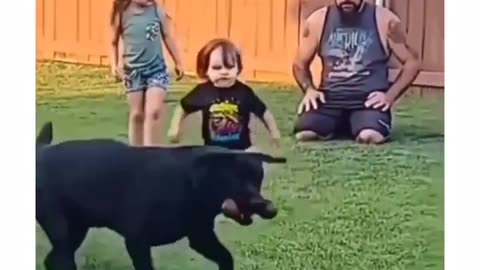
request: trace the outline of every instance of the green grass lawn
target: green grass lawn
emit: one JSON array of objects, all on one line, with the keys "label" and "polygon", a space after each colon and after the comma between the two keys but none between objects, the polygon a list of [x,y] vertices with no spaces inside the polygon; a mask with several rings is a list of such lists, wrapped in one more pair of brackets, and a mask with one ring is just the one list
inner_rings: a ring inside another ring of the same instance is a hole
[{"label": "green grass lawn", "polygon": [[[283,135],[281,151],[288,157],[288,165],[274,167],[265,193],[275,201],[280,209],[279,216],[273,221],[256,220],[253,226],[247,228],[228,222],[219,224],[218,229],[221,238],[234,255],[237,269],[288,270],[358,270],[362,269],[409,270],[443,269],[444,245],[443,187],[444,149],[444,110],[442,94],[410,95],[400,102],[395,112],[393,142],[377,147],[360,146],[348,141],[302,144],[296,144],[290,135],[300,94],[292,88],[265,84],[253,84],[275,115]],[[37,71],[37,126],[48,120],[54,121],[55,141],[78,138],[109,137],[126,140],[127,108],[121,85],[113,82],[106,69],[57,64],[39,64]],[[119,236],[107,230],[92,230],[77,254],[78,269],[132,269],[129,258]],[[157,269],[170,270],[216,269],[214,265],[189,249],[185,240],[173,245],[152,249]],[[37,225],[37,269],[44,269],[43,260],[50,247],[48,239]],[[168,101],[169,115],[165,121],[169,123],[171,110],[184,91],[192,87],[191,79],[175,85]],[[257,123],[255,131],[255,140],[267,150],[271,150],[265,132]],[[192,132],[186,135],[185,143],[200,143],[200,133],[198,128],[191,128]],[[189,124],[199,127],[198,117],[191,117]]]}]

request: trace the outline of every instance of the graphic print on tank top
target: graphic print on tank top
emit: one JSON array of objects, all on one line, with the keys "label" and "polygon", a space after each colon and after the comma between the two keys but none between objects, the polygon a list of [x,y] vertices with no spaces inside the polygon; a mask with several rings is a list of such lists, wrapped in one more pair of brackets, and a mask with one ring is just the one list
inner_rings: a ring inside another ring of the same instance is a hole
[{"label": "graphic print on tank top", "polygon": [[211,141],[222,142],[228,142],[233,141],[240,140],[240,136],[242,129],[242,120],[240,115],[239,110],[238,102],[233,98],[229,100],[224,100],[218,99],[210,106],[209,111],[209,121],[208,123]]},{"label": "graphic print on tank top", "polygon": [[374,42],[375,32],[359,28],[336,28],[330,34],[324,47],[324,55],[327,59],[325,67],[328,78],[331,81],[348,79],[354,76],[361,77],[365,77],[370,75],[371,71],[367,69],[368,63],[366,63],[366,55],[371,46]]},{"label": "graphic print on tank top", "polygon": [[146,39],[150,41],[155,41],[155,40],[158,36],[160,32],[160,22],[159,24],[158,20],[147,25],[146,30]]}]

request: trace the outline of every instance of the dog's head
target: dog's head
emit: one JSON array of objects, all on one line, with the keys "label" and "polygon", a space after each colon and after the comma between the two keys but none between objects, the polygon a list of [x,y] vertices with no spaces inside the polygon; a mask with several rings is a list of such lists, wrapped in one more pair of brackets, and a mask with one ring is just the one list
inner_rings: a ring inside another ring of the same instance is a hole
[{"label": "dog's head", "polygon": [[261,153],[251,153],[240,151],[234,151],[216,148],[206,148],[196,159],[196,168],[195,172],[199,173],[199,185],[209,201],[214,203],[225,215],[242,225],[248,225],[252,223],[252,215],[256,214],[265,219],[271,219],[276,216],[277,210],[273,202],[264,198],[261,193],[262,182],[264,177],[263,166],[263,162],[268,163],[285,163],[286,159],[272,156]]}]

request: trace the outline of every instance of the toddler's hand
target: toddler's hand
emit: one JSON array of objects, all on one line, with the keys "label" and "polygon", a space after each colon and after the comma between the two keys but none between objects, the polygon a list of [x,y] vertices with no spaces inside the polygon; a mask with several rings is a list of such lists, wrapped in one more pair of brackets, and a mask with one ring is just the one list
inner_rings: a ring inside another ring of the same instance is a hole
[{"label": "toddler's hand", "polygon": [[176,130],[169,130],[167,135],[170,142],[171,143],[176,144],[180,142],[180,132]]},{"label": "toddler's hand", "polygon": [[280,134],[272,134],[271,136],[271,140],[272,144],[275,148],[279,148],[280,146],[280,142],[281,138]]}]

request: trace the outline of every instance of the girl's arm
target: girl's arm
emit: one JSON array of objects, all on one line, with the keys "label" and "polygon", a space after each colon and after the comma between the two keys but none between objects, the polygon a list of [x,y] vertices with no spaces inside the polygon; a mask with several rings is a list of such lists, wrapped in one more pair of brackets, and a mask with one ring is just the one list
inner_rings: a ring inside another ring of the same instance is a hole
[{"label": "girl's arm", "polygon": [[118,68],[119,60],[119,51],[120,29],[120,17],[117,13],[112,21],[111,25],[110,34],[110,62],[112,75],[116,76],[115,77],[121,76],[123,75],[117,73],[119,72]]},{"label": "girl's arm", "polygon": [[183,65],[181,60],[180,53],[178,48],[177,43],[174,37],[173,28],[173,22],[170,16],[166,13],[165,13],[163,22],[162,23],[162,29],[163,39],[167,49],[172,57],[174,61],[177,68],[178,69],[182,69]]}]

